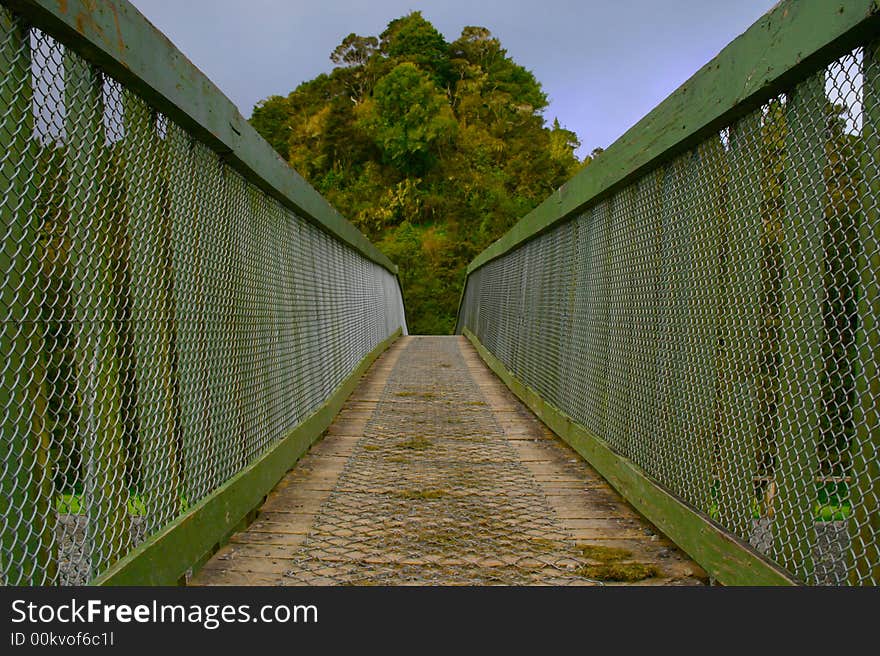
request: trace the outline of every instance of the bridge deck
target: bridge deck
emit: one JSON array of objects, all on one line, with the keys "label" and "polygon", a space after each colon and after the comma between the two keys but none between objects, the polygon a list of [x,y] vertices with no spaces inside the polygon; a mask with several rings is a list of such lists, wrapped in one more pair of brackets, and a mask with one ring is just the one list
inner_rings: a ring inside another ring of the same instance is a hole
[{"label": "bridge deck", "polygon": [[485,366],[467,341],[458,337],[404,337],[372,366],[324,437],[275,488],[248,529],[235,535],[191,580],[192,585],[467,584],[700,584],[706,574],[645,521],[590,467],[536,419]]}]

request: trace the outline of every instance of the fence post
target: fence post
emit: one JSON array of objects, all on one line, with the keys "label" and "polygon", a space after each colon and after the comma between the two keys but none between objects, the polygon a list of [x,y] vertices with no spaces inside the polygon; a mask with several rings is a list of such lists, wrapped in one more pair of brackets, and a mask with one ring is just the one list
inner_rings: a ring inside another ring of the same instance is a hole
[{"label": "fence post", "polygon": [[821,388],[824,284],[824,222],[825,102],[825,73],[822,69],[801,83],[789,94],[785,108],[785,179],[781,258],[782,266],[780,380],[775,478],[778,488],[778,506],[773,548],[776,559],[803,581],[808,582],[813,575],[812,554],[815,537],[813,505],[816,499],[815,477],[818,473],[819,414],[822,398]]},{"label": "fence post", "polygon": [[607,218],[609,223],[608,244],[608,308],[607,351],[609,359],[605,374],[606,406],[604,410],[604,430],[601,436],[617,450],[627,457],[632,457],[630,438],[628,431],[628,417],[632,396],[630,376],[632,359],[634,355],[631,337],[633,314],[633,284],[631,231],[634,195],[632,190],[626,189],[607,203]]},{"label": "fence post", "polygon": [[150,534],[179,513],[176,441],[174,413],[174,384],[172,378],[172,344],[173,318],[169,312],[166,282],[174,273],[168,269],[169,236],[163,215],[161,177],[165,150],[160,142],[155,113],[138,98],[126,93],[124,97],[125,136],[122,141],[125,185],[132,305],[131,319],[137,388],[138,447],[141,461],[140,488],[146,511],[146,533]]},{"label": "fence post", "polygon": [[110,176],[109,152],[105,141],[102,75],[78,57],[67,52],[64,61],[69,206],[70,210],[71,259],[73,266],[73,297],[76,330],[77,394],[79,413],[77,432],[84,456],[84,497],[88,520],[86,544],[91,560],[91,575],[98,575],[128,549],[130,538],[124,470],[125,452],[123,445],[119,364],[116,353],[118,338],[115,328],[115,301],[112,295],[116,263],[112,261],[115,235],[109,201],[104,190],[104,178]]},{"label": "fence post", "polygon": [[681,366],[676,366],[676,348],[675,335],[679,326],[686,322],[674,308],[676,289],[676,277],[679,263],[677,242],[678,230],[676,188],[680,183],[679,167],[673,160],[657,169],[660,180],[660,205],[661,209],[660,230],[661,255],[659,259],[661,266],[657,288],[660,310],[658,319],[656,361],[657,382],[659,393],[655,407],[656,415],[656,428],[653,440],[656,444],[657,469],[654,474],[657,480],[676,492],[675,485],[679,467],[674,450],[675,435],[685,435],[678,406],[682,398],[675,394],[675,385],[682,375]]},{"label": "fence post", "polygon": [[181,507],[190,507],[203,497],[212,471],[208,458],[210,451],[211,426],[208,407],[209,400],[205,372],[207,365],[204,355],[205,343],[203,330],[205,301],[205,270],[202,252],[203,227],[198,209],[200,171],[197,160],[197,147],[180,128],[169,122],[164,143],[168,197],[171,251],[170,255],[173,278],[170,292],[173,298],[175,331],[175,340],[180,412],[180,455]]},{"label": "fence post", "polygon": [[717,472],[713,462],[714,452],[715,387],[717,383],[718,328],[721,304],[720,286],[723,228],[719,213],[719,163],[721,146],[716,136],[686,154],[684,208],[682,219],[686,224],[684,231],[686,246],[684,250],[691,255],[685,262],[683,286],[688,323],[683,336],[684,355],[689,364],[690,373],[682,378],[689,438],[685,444],[685,481],[690,474],[691,502],[702,511],[709,512],[713,503],[712,492]]},{"label": "fence post", "polygon": [[876,202],[880,194],[880,165],[877,154],[880,147],[880,40],[875,40],[864,48],[863,60],[862,191],[862,207],[858,256],[859,287],[856,344],[856,390],[853,422],[856,428],[852,467],[853,489],[851,493],[852,510],[851,527],[853,563],[848,582],[853,585],[880,585],[880,513],[877,508],[880,497],[880,462],[877,457],[880,446],[880,281],[880,211]]},{"label": "fence post", "polygon": [[760,172],[748,163],[761,152],[760,114],[753,111],[731,127],[729,137],[726,198],[722,201],[726,207],[724,249],[724,284],[720,338],[723,343],[720,360],[718,406],[718,519],[740,535],[748,535],[751,530],[752,502],[755,498],[757,402],[757,361],[761,283],[760,274],[761,248],[760,183],[755,187]]},{"label": "fence post", "polygon": [[[250,220],[241,220],[248,210],[244,204],[247,194],[245,179],[225,170],[221,205],[218,209],[218,221],[223,226],[226,246],[221,280],[225,281],[226,289],[218,297],[224,301],[223,311],[227,319],[221,322],[222,341],[226,346],[224,355],[219,359],[218,380],[226,379],[232,416],[228,420],[227,425],[233,436],[230,444],[224,445],[227,453],[233,457],[226,461],[221,480],[225,480],[244,467],[248,461],[251,448],[251,436],[256,433],[257,428],[248,428],[249,396],[253,391],[251,375],[258,355],[253,349],[252,338],[255,327],[247,317],[247,304],[251,302],[254,290],[247,279],[246,263],[250,258],[249,252],[256,224]],[[236,448],[229,448],[233,442]]]},{"label": "fence post", "polygon": [[573,416],[572,408],[575,407],[574,394],[583,385],[576,375],[575,360],[571,355],[575,353],[579,346],[576,333],[576,321],[578,289],[578,266],[579,258],[582,254],[582,247],[580,241],[583,237],[583,214],[579,218],[572,220],[568,257],[569,259],[568,278],[565,282],[566,286],[566,307],[564,317],[563,347],[560,353],[560,358],[562,370],[558,405],[559,409],[564,409],[569,416]]},{"label": "fence post", "polygon": [[234,457],[233,431],[226,432],[229,442],[225,454],[221,440],[225,430],[233,424],[228,412],[232,405],[228,398],[229,377],[223,370],[229,356],[229,348],[223,341],[228,319],[225,313],[229,300],[229,293],[225,279],[227,263],[226,243],[222,210],[228,173],[214,153],[196,145],[194,151],[196,173],[192,189],[193,201],[192,225],[195,247],[193,273],[198,269],[199,282],[196,315],[197,326],[195,366],[204,372],[199,391],[199,400],[204,404],[207,430],[197,437],[198,445],[195,454],[199,461],[199,498],[211,492],[220,485],[231,468],[226,461]]},{"label": "fence post", "polygon": [[53,582],[54,507],[49,455],[50,436],[46,422],[45,376],[41,354],[43,346],[39,317],[41,300],[39,280],[40,255],[39,220],[35,210],[36,143],[33,139],[30,36],[28,28],[0,5],[0,61],[5,74],[0,78],[0,208],[0,274],[3,278],[0,300],[0,353],[4,359],[0,375],[0,413],[3,417],[0,441],[0,468],[5,470],[0,481],[3,509],[0,513],[2,548],[0,555],[0,585],[37,585]]},{"label": "fence post", "polygon": [[[640,292],[645,298],[644,307],[640,309],[641,320],[633,324],[643,347],[642,383],[644,387],[639,394],[642,405],[643,418],[655,418],[664,393],[658,386],[663,373],[659,365],[659,353],[661,334],[661,305],[659,301],[663,276],[663,245],[665,225],[663,219],[663,187],[664,173],[663,168],[650,172],[640,184],[641,209],[643,216],[641,231],[641,244],[646,253],[641,269],[644,278]],[[655,438],[652,425],[646,423],[640,426],[640,438],[643,442],[642,453],[645,471],[656,479],[662,469],[662,446]]]}]

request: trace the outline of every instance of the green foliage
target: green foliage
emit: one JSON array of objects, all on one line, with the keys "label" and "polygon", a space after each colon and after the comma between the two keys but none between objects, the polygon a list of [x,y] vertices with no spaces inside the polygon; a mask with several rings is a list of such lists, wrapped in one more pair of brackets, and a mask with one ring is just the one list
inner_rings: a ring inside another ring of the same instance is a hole
[{"label": "green foliage", "polygon": [[296,87],[286,98],[271,97],[256,105],[251,122],[284,158],[399,265],[412,333],[448,333],[453,329],[466,264],[584,165],[573,154],[579,144],[577,135],[554,122],[548,127],[542,114],[548,100],[533,74],[513,61],[486,27],[467,26],[451,44],[418,11],[391,21],[379,37],[349,34],[329,56],[338,67]]},{"label": "green foliage", "polygon": [[381,35],[381,51],[392,61],[411,61],[430,72],[439,84],[444,84],[449,74],[448,55],[448,45],[442,35],[431,23],[424,19],[418,10],[406,16],[391,21]]},{"label": "green foliage", "polygon": [[371,56],[375,53],[378,48],[378,40],[374,37],[363,37],[351,32],[333,52],[330,56],[331,61],[339,65],[358,66],[362,65],[368,62]]},{"label": "green foliage", "polygon": [[[68,514],[83,515],[87,513],[88,509],[83,495],[76,493],[62,493],[55,496],[55,511],[61,514]],[[129,494],[127,502],[127,511],[130,516],[141,517],[147,515],[147,510],[146,503],[143,498],[133,492]],[[181,506],[180,511],[183,512],[187,510],[189,506],[185,498],[181,496],[180,500]]]},{"label": "green foliage", "polygon": [[289,127],[287,121],[289,114],[289,107],[285,98],[278,96],[273,96],[262,101],[254,108],[250,121],[253,126],[270,144],[277,151],[287,160],[288,154]]},{"label": "green foliage", "polygon": [[401,170],[421,172],[430,165],[436,149],[440,144],[449,143],[457,130],[457,123],[444,95],[429,77],[418,69],[415,64],[407,62],[398,65],[378,82],[374,89],[373,98],[361,106],[362,119],[361,124],[365,132],[371,135],[389,162]]}]

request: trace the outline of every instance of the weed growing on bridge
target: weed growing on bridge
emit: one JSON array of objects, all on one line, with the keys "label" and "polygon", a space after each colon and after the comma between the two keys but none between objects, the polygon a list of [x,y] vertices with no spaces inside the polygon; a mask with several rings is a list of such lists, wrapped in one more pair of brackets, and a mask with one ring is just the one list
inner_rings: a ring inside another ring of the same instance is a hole
[{"label": "weed growing on bridge", "polygon": [[398,444],[398,447],[411,450],[425,450],[430,448],[433,446],[433,442],[421,436],[414,436]]},{"label": "weed growing on bridge", "polygon": [[656,565],[625,561],[633,555],[630,551],[624,549],[593,545],[578,545],[577,550],[587,559],[595,562],[583,565],[577,571],[578,576],[600,581],[635,582],[662,575]]},{"label": "weed growing on bridge", "polygon": [[606,562],[610,561],[621,560],[631,557],[631,552],[625,549],[593,545],[578,545],[577,549],[584,557],[590,560]]},{"label": "weed growing on bridge", "polygon": [[395,493],[396,496],[409,500],[436,500],[448,496],[449,494],[448,490],[440,488],[430,488],[428,489],[416,489],[402,490]]},{"label": "weed growing on bridge", "polygon": [[436,394],[434,392],[414,391],[402,391],[394,394],[399,397],[417,397],[427,399],[431,399],[436,397]]},{"label": "weed growing on bridge", "polygon": [[601,581],[628,582],[635,582],[661,575],[656,566],[639,563],[627,563],[613,562],[593,565],[585,565],[577,570],[577,574],[585,578]]},{"label": "weed growing on bridge", "polygon": [[562,550],[562,545],[559,541],[545,538],[530,538],[528,542],[530,550],[544,554],[549,554],[556,553]]}]

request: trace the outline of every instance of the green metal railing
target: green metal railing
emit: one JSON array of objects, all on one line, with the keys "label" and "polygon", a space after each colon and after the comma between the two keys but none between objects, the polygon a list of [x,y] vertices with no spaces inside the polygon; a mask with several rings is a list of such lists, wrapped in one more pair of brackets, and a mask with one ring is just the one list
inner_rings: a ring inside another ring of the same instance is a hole
[{"label": "green metal railing", "polygon": [[406,326],[395,267],[274,154],[225,97],[126,1],[3,1],[0,5],[0,271],[2,278],[0,365],[0,584],[173,583],[236,526],[322,431],[366,364]]},{"label": "green metal railing", "polygon": [[780,3],[579,174],[470,264],[457,327],[472,339],[488,362],[539,415],[592,462],[633,504],[724,583],[880,584],[879,450],[880,440],[880,219],[880,140],[880,37],[876,4],[868,0]]}]

